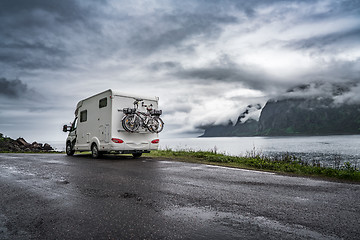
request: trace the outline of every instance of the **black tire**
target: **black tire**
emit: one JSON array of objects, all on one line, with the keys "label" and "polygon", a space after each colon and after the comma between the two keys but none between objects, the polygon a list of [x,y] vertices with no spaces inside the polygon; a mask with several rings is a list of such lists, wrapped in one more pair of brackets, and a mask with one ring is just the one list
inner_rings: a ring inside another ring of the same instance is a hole
[{"label": "black tire", "polygon": [[128,115],[126,115],[122,120],[122,125],[124,129],[125,130],[129,132],[135,132],[140,127],[140,123],[139,119],[136,115],[132,114]]},{"label": "black tire", "polygon": [[92,143],[91,152],[93,158],[97,158],[101,157],[102,154],[98,149],[97,145],[94,143],[93,145]]},{"label": "black tire", "polygon": [[141,157],[142,153],[132,153],[133,157],[133,158],[137,158]]},{"label": "black tire", "polygon": [[161,132],[163,130],[164,124],[162,119],[157,117],[152,119],[151,119],[148,124],[148,129],[151,131],[149,132],[157,133]]},{"label": "black tire", "polygon": [[73,156],[75,152],[75,150],[73,150],[71,142],[67,142],[66,147],[66,152],[67,156]]}]

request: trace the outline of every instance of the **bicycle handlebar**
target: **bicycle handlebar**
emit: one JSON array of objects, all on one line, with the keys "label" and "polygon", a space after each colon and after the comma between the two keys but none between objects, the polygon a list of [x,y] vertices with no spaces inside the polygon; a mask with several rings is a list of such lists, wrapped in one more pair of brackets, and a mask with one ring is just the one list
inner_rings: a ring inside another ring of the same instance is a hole
[{"label": "bicycle handlebar", "polygon": [[144,100],[142,99],[135,98],[135,99],[134,103],[138,103],[139,102]]},{"label": "bicycle handlebar", "polygon": [[[143,104],[140,106],[145,107],[149,110],[151,110],[153,106],[153,104],[150,104],[149,106],[145,104],[144,103],[144,102],[141,103]],[[143,99],[139,99],[135,98],[135,100],[133,104],[134,104],[135,107],[135,104],[138,109],[138,104],[141,100],[142,101],[144,100]]]}]

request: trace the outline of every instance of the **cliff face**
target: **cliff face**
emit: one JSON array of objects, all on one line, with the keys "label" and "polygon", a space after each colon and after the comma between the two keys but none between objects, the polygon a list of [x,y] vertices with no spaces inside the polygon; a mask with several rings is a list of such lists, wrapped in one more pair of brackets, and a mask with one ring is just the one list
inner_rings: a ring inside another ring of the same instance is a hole
[{"label": "cliff face", "polygon": [[350,105],[344,104],[340,106],[334,105],[331,99],[285,99],[287,100],[273,101],[268,101],[263,109],[259,120],[256,135],[263,135],[317,135],[346,134],[360,134],[360,105]]},{"label": "cliff face", "polygon": [[234,126],[232,124],[226,125],[228,126],[220,125],[210,126],[205,128],[205,132],[204,133],[201,137],[219,137],[240,136],[252,136],[256,134],[258,126],[258,121],[252,120],[254,119],[250,119],[243,123],[239,123]]},{"label": "cliff face", "polygon": [[350,134],[360,134],[360,104],[350,104],[336,105],[331,98],[312,98],[308,99],[292,98],[294,99],[272,100],[268,101],[262,110],[259,121],[250,119],[242,123],[239,120],[236,125],[219,126],[210,126],[206,128],[203,137],[238,136],[257,136],[312,135]]}]

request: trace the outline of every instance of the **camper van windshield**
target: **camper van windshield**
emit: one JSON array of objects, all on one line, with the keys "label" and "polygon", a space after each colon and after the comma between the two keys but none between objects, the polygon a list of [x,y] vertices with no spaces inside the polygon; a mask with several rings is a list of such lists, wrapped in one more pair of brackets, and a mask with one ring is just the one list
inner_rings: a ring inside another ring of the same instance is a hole
[{"label": "camper van windshield", "polygon": [[77,126],[78,118],[76,117],[73,122],[71,128],[70,132],[71,131],[72,131],[76,130]]}]

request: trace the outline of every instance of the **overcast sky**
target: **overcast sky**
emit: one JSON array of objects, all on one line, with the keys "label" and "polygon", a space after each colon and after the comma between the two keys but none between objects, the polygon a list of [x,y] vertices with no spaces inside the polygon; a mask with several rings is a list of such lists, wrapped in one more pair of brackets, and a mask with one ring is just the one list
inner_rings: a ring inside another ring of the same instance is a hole
[{"label": "overcast sky", "polygon": [[230,119],[235,120],[247,105],[259,103],[263,106],[269,98],[273,98],[300,84],[315,82],[332,83],[352,83],[352,88],[345,100],[355,102],[360,100],[360,1],[353,0],[287,1],[263,0],[185,0],[177,1],[155,0],[133,1],[109,0],[96,1],[68,0],[1,0],[0,8],[0,132],[13,138],[22,137],[29,141],[44,141],[65,140],[66,134],[61,131],[61,126],[73,120],[75,106],[79,100],[110,88],[139,95],[159,96],[165,125],[162,137],[197,136],[201,134],[200,126],[226,122]]}]

